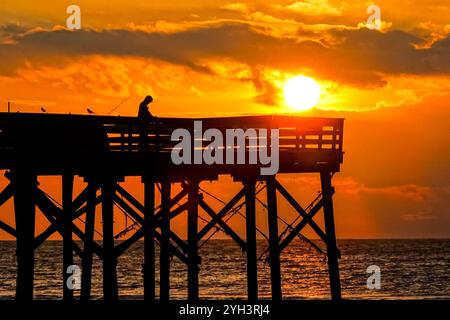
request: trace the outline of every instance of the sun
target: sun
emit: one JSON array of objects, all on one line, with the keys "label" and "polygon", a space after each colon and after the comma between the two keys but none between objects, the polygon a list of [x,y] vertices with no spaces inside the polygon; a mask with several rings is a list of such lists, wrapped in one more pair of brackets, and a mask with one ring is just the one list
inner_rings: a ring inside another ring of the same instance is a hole
[{"label": "sun", "polygon": [[319,84],[313,79],[309,77],[303,76],[296,76],[296,77],[289,79],[284,86],[284,97],[287,104],[292,108],[300,111],[304,111],[308,110],[312,108],[319,102],[321,91]]}]

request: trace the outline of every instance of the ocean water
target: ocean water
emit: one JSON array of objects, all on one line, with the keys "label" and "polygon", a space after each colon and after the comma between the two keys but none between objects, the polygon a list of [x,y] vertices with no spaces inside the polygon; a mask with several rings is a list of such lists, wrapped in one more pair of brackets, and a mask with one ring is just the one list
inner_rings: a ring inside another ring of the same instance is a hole
[{"label": "ocean water", "polygon": [[[450,240],[340,240],[338,244],[342,256],[340,260],[341,281],[343,298],[350,299],[450,299]],[[202,263],[200,273],[200,297],[204,299],[246,299],[246,255],[230,240],[210,240],[201,249]],[[329,286],[326,260],[324,254],[306,242],[298,240],[290,245],[282,254],[282,286],[284,299],[329,299]],[[58,241],[44,243],[36,252],[35,279],[35,299],[60,299],[62,295],[62,243]],[[138,242],[119,258],[118,271],[119,294],[121,299],[143,299],[142,263],[143,243]],[[15,296],[15,242],[0,241],[0,299],[9,299]],[[187,282],[186,267],[174,257],[171,263],[171,299],[185,299],[187,295]],[[270,274],[268,265],[263,257],[258,265],[259,297],[270,299]],[[381,289],[367,289],[367,266],[377,265],[381,271]],[[102,297],[101,278],[101,261],[94,259],[92,296],[99,299]],[[266,241],[258,241],[258,252],[262,254],[267,247]],[[156,261],[157,272],[156,281],[158,286],[158,255]],[[80,261],[75,258],[75,263],[80,265]],[[76,290],[75,297],[80,294]]]}]

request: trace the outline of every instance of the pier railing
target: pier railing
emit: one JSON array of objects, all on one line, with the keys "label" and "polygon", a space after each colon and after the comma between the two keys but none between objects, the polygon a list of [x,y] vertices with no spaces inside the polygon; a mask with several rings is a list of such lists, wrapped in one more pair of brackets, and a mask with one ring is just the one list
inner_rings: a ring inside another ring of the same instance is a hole
[{"label": "pier railing", "polygon": [[[343,119],[281,116],[254,116],[211,118],[156,118],[151,121],[143,121],[133,117],[92,116],[47,114],[20,114],[0,113],[0,168],[7,169],[21,156],[34,158],[36,166],[54,167],[56,171],[62,167],[74,167],[75,171],[86,167],[103,166],[105,161],[118,167],[125,162],[128,167],[138,167],[149,162],[161,164],[166,162],[167,166],[173,165],[170,161],[170,154],[180,141],[172,141],[172,133],[177,129],[184,129],[191,134],[191,154],[200,149],[204,151],[211,142],[201,134],[210,129],[215,129],[223,135],[223,149],[232,149],[237,153],[242,146],[236,138],[231,145],[225,145],[226,130],[241,129],[245,134],[245,157],[249,159],[249,153],[268,148],[272,150],[274,146],[270,142],[270,130],[277,129],[280,167],[282,171],[291,172],[317,171],[320,167],[327,166],[337,172],[342,161],[343,149]],[[201,133],[195,131],[194,122],[201,122]],[[257,137],[251,136],[251,130],[255,130]],[[223,155],[223,163],[226,156],[224,150]],[[262,131],[267,132],[265,137]]]}]

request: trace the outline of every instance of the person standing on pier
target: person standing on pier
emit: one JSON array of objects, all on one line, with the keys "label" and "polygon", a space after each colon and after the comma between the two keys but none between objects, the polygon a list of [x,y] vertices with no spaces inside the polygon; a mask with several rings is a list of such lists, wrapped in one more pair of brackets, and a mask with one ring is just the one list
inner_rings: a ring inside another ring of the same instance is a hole
[{"label": "person standing on pier", "polygon": [[140,103],[139,108],[138,114],[138,118],[144,120],[150,120],[154,118],[154,117],[149,110],[149,109],[148,105],[153,102],[153,100],[152,96],[148,95],[149,96],[146,96],[144,100]]},{"label": "person standing on pier", "polygon": [[[155,118],[154,117],[149,110],[149,109],[148,105],[153,102],[153,100],[152,96],[148,95],[149,96],[146,96],[144,100],[140,103],[138,113],[138,119],[146,121],[146,122],[151,120]],[[146,125],[144,125],[142,129],[142,131],[139,136],[140,144],[140,150],[143,151],[147,150],[148,144],[147,146],[148,133],[148,129]]]}]

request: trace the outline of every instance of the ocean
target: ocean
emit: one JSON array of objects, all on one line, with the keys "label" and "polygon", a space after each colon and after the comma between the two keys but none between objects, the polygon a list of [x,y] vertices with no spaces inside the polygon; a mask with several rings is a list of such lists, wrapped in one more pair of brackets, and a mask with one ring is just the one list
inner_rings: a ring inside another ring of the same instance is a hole
[{"label": "ocean", "polygon": [[[435,239],[429,240],[419,239],[410,240],[339,240],[338,245],[341,252],[340,267],[342,293],[343,299],[450,299],[450,240]],[[246,299],[246,256],[231,240],[209,240],[200,250],[202,261],[200,272],[200,298],[205,299]],[[326,258],[323,252],[306,242],[297,239],[283,252],[281,260],[283,299],[330,299]],[[58,241],[50,241],[41,246],[36,252],[35,277],[35,299],[62,299],[62,243]],[[142,299],[143,293],[142,263],[143,259],[143,242],[139,241],[128,250],[119,260],[117,271],[120,299]],[[0,241],[0,299],[13,299],[15,292],[15,242]],[[171,262],[171,299],[187,299],[187,273],[186,266],[175,258]],[[263,256],[258,265],[259,298],[270,299],[270,277],[269,266]],[[102,295],[102,278],[101,261],[94,259],[92,294],[94,299],[100,299]],[[373,265],[380,267],[381,285],[380,289],[368,289],[367,280],[371,273],[367,273],[367,268]],[[267,249],[267,243],[259,239],[258,246],[259,255]],[[155,279],[158,286],[158,255],[156,261],[157,274]],[[75,264],[81,265],[79,259],[75,258]],[[79,296],[79,291],[75,291],[75,296]]]}]

